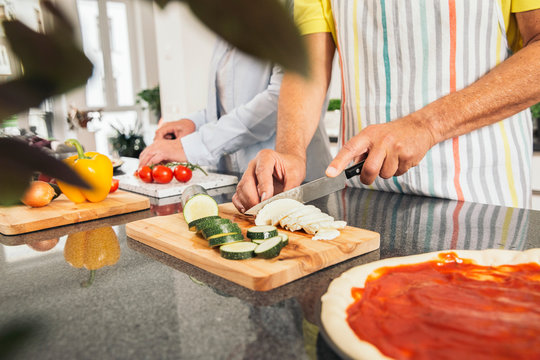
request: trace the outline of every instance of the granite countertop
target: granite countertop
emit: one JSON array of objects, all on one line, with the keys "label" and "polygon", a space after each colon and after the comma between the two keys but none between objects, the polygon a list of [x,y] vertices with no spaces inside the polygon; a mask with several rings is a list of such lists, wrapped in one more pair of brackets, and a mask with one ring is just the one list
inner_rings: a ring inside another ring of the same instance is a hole
[{"label": "granite countertop", "polygon": [[[326,290],[330,281],[351,267],[385,258],[449,249],[475,249],[500,248],[521,250],[540,246],[540,212],[348,188],[312,203],[335,217],[346,220],[350,225],[378,232],[382,235],[380,249],[333,266],[268,292],[255,292],[223,279],[127,237],[125,231],[125,224],[134,220],[177,212],[180,208],[175,198],[153,199],[149,210],[18,236],[0,236],[0,283],[2,290],[0,297],[0,357],[20,359],[274,359],[335,359],[337,355],[326,341],[319,324],[320,298]],[[120,256],[116,264],[97,269],[93,284],[85,288],[80,285],[89,276],[89,270],[72,267],[63,257],[67,235],[111,225],[120,241]],[[230,201],[234,190],[232,186],[214,191],[213,195],[219,203]],[[59,242],[48,251],[35,251],[32,246],[57,237]]]}]

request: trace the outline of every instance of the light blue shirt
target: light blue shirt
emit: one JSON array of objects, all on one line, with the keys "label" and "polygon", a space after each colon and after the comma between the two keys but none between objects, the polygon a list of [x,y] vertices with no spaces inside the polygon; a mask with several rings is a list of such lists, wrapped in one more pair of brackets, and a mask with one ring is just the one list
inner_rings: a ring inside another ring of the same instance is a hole
[{"label": "light blue shirt", "polygon": [[[263,62],[236,49],[223,40],[219,40],[215,47],[210,68],[210,80],[207,104],[206,108],[186,117],[195,123],[196,131],[180,139],[189,162],[212,167],[220,171],[244,172],[249,162],[262,149],[274,149],[277,118],[277,106],[283,71],[279,66]],[[331,159],[326,131],[321,121],[318,129],[308,149],[307,181],[322,176]]]}]

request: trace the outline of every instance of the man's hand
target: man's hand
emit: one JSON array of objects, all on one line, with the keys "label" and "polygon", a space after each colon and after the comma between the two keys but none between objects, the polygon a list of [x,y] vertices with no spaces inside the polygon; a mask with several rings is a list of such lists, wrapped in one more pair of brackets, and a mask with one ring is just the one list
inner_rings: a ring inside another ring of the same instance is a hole
[{"label": "man's hand", "polygon": [[193,121],[189,119],[181,119],[176,121],[170,122],[166,122],[156,130],[154,140],[165,139],[178,139],[191,133],[195,131],[196,127]]},{"label": "man's hand", "polygon": [[173,140],[159,139],[150,145],[143,150],[139,157],[139,167],[155,164],[159,163],[163,161],[170,162],[183,162],[187,161],[186,156],[181,141],[178,139]]},{"label": "man's hand", "polygon": [[378,176],[386,179],[395,176],[402,175],[420,162],[427,152],[436,142],[430,128],[416,119],[415,115],[412,115],[387,123],[368,126],[347,142],[327,168],[326,174],[331,177],[335,177],[349,165],[351,161],[358,162],[365,159],[360,179],[366,185],[372,184]]},{"label": "man's hand", "polygon": [[305,159],[297,156],[279,153],[272,150],[266,149],[260,151],[254,159],[250,161],[249,165],[237,186],[237,191],[233,196],[232,201],[237,208],[242,213],[256,204],[269,198],[276,194],[300,185],[305,178],[306,170],[306,163]]}]

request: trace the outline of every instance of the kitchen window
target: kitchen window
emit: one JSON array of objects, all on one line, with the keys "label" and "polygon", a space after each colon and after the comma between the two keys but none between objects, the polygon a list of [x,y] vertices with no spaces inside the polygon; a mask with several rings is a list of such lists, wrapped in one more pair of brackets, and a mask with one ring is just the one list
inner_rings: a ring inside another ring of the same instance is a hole
[{"label": "kitchen window", "polygon": [[94,73],[85,86],[84,96],[68,104],[83,110],[101,110],[101,121],[90,125],[90,129],[96,132],[95,141],[96,151],[108,153],[107,137],[115,133],[109,124],[114,124],[116,128],[134,129],[138,123],[149,124],[148,112],[143,110],[136,102],[136,95],[142,88],[155,86],[157,82],[157,71],[154,70],[156,61],[155,50],[151,42],[154,38],[153,19],[152,4],[146,1],[122,0],[76,0],[76,9],[78,17],[83,50],[94,66]]},{"label": "kitchen window", "polygon": [[127,1],[78,0],[77,4],[79,16],[84,51],[95,66],[94,74],[89,80],[86,86],[86,106],[96,108],[105,108],[128,107],[135,105],[134,92],[134,78],[132,70],[132,50],[130,46],[130,24],[128,20],[128,5]]}]

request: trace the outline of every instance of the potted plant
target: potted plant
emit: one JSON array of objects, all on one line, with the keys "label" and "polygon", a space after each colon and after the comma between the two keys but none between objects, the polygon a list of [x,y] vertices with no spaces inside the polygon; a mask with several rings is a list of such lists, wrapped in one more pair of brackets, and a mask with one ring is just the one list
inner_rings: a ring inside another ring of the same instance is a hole
[{"label": "potted plant", "polygon": [[328,136],[331,143],[337,143],[338,139],[339,128],[341,119],[341,99],[330,99],[328,104],[327,111],[325,118],[326,127]]},{"label": "potted plant", "polygon": [[109,141],[114,151],[117,152],[120,157],[131,157],[138,158],[140,154],[146,146],[142,134],[142,124],[138,118],[133,127],[126,127],[122,124],[118,125],[110,124],[115,133],[113,137],[109,138]]},{"label": "potted plant", "polygon": [[530,109],[532,114],[533,122],[533,145],[534,151],[540,151],[540,103],[535,104],[537,105],[533,105]]},{"label": "potted plant", "polygon": [[137,93],[137,101],[136,99],[137,104],[143,103],[147,104],[148,108],[152,111],[158,120],[161,118],[160,92],[159,84],[153,88],[143,90]]}]

